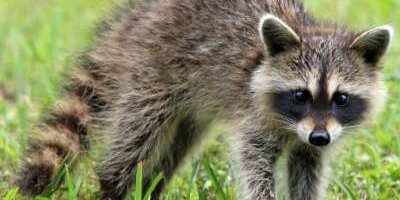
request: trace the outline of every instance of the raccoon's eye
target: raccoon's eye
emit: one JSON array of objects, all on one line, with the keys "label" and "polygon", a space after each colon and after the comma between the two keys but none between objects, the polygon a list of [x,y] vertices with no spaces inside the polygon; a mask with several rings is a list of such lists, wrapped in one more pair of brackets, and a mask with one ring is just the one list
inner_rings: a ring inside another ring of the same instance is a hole
[{"label": "raccoon's eye", "polygon": [[350,98],[348,94],[344,93],[336,93],[333,98],[334,102],[337,106],[343,107],[348,105]]},{"label": "raccoon's eye", "polygon": [[299,103],[300,104],[304,104],[308,101],[310,96],[308,92],[304,90],[297,90],[299,91],[295,91],[293,95],[294,95],[294,98],[295,102]]}]

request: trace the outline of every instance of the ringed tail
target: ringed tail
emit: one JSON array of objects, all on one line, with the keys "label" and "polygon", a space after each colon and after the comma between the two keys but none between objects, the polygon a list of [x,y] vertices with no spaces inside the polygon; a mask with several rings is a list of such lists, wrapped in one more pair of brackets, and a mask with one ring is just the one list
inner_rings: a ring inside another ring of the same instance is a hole
[{"label": "ringed tail", "polygon": [[29,143],[28,150],[25,156],[25,160],[19,174],[17,182],[22,193],[26,195],[38,195],[44,192],[55,174],[60,170],[65,159],[70,156],[73,157],[78,156],[87,150],[88,144],[88,133],[89,125],[92,120],[93,114],[100,111],[104,104],[101,100],[95,78],[87,71],[81,70],[73,74],[70,84],[66,87],[64,99],[54,105],[47,115],[48,116],[33,128],[32,138]]}]

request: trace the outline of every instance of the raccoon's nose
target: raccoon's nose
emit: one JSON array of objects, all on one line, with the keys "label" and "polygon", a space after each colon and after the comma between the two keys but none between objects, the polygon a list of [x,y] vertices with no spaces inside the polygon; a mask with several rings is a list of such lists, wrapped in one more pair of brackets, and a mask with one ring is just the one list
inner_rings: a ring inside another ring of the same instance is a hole
[{"label": "raccoon's nose", "polygon": [[322,131],[318,130],[319,131],[314,131],[310,134],[309,141],[312,145],[319,146],[325,146],[329,144],[330,142],[330,136],[326,131]]}]

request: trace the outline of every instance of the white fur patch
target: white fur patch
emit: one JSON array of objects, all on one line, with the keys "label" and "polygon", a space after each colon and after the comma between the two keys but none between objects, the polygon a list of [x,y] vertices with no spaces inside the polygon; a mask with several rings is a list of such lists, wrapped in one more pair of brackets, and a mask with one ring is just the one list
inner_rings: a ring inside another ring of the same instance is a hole
[{"label": "white fur patch", "polygon": [[317,97],[320,86],[319,85],[319,80],[317,76],[314,76],[309,78],[308,83],[307,85],[310,92],[313,97],[315,98]]},{"label": "white fur patch", "polygon": [[[337,92],[341,82],[343,81],[341,77],[337,74],[339,73],[334,73],[328,77],[327,86],[327,90],[328,98],[331,99],[332,99],[333,95]],[[342,91],[345,92],[349,92],[347,91]]]},{"label": "white fur patch", "polygon": [[308,143],[309,143],[309,137],[313,130],[315,126],[315,125],[312,118],[309,117],[304,119],[297,124],[297,126],[296,130],[299,137],[303,142]]},{"label": "white fur patch", "polygon": [[288,78],[282,76],[282,72],[277,69],[269,68],[265,67],[261,67],[255,71],[251,84],[252,90],[259,94],[264,94],[277,91],[284,91],[293,90],[301,88],[306,88],[307,84],[304,80],[299,78],[295,79],[286,79]]},{"label": "white fur patch", "polygon": [[339,139],[342,134],[343,129],[342,126],[334,119],[332,118],[327,121],[327,123],[326,128],[331,138],[331,143]]}]

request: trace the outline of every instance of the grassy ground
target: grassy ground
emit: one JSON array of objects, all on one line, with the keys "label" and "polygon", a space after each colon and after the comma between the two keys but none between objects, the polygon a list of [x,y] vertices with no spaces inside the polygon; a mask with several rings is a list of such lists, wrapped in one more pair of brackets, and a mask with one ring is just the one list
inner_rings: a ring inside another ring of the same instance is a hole
[{"label": "grassy ground", "polygon": [[[74,54],[90,43],[92,32],[100,18],[106,16],[113,5],[106,0],[0,0],[0,199],[21,199],[22,197],[15,194],[16,190],[12,183],[13,175],[20,161],[31,126],[44,108],[55,100],[62,80],[61,73],[72,66]],[[397,65],[400,61],[400,40],[396,39],[385,66],[386,83],[389,89],[390,97],[385,110],[373,126],[348,138],[344,146],[335,157],[332,177],[329,186],[328,199],[400,199],[400,69]],[[226,145],[218,139],[210,142],[202,156],[196,161],[184,168],[180,174],[170,185],[165,199],[236,199],[235,182],[232,178]],[[400,0],[378,0],[306,0],[307,7],[322,17],[330,19],[359,29],[388,23],[400,28]],[[94,199],[98,187],[95,176],[90,168],[95,163],[87,161],[80,165],[73,175],[68,176],[70,181],[50,198],[58,199]],[[212,132],[222,132],[219,127],[215,127]]]}]

